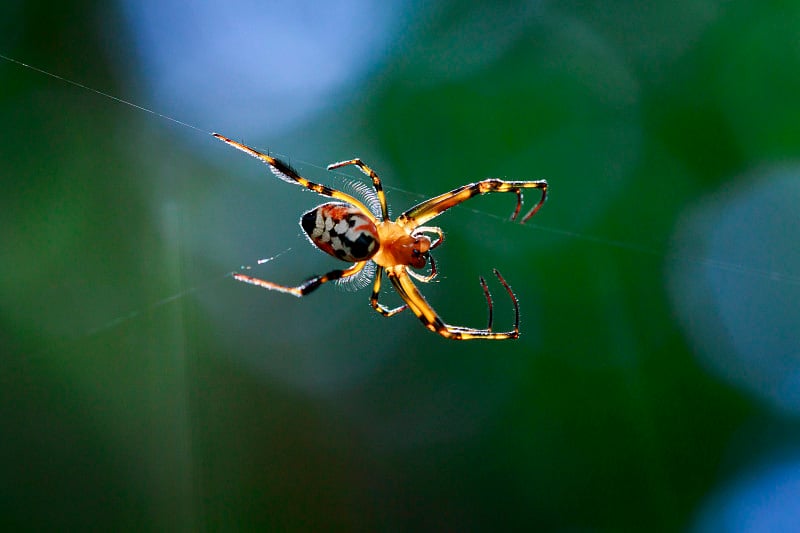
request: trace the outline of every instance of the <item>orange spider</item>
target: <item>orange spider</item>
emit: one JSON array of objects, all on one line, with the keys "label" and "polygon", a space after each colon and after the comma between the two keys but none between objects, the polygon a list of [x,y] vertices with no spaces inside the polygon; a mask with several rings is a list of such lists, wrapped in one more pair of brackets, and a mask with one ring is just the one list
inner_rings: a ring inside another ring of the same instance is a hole
[{"label": "orange spider", "polygon": [[[512,299],[516,316],[513,330],[505,332],[492,332],[492,300],[484,277],[479,279],[488,303],[489,321],[486,330],[446,324],[428,303],[410,278],[423,282],[431,281],[437,274],[436,264],[429,252],[443,243],[444,233],[439,227],[423,225],[448,209],[477,195],[493,192],[514,192],[517,196],[517,205],[511,219],[516,220],[522,205],[522,189],[541,189],[541,200],[521,219],[523,224],[534,215],[546,201],[547,181],[506,181],[492,178],[465,185],[416,205],[402,214],[394,221],[389,220],[385,196],[379,176],[358,158],[329,165],[328,171],[353,164],[371,179],[380,207],[379,217],[360,201],[346,193],[305,179],[284,162],[214,132],[216,138],[266,163],[274,175],[285,181],[302,186],[321,195],[340,200],[323,204],[303,214],[300,223],[313,245],[332,256],[355,264],[343,270],[339,269],[312,277],[296,287],[285,286],[239,273],[233,274],[236,280],[299,297],[307,295],[324,283],[349,278],[361,272],[370,262],[377,266],[370,304],[380,314],[389,317],[409,308],[429,330],[449,339],[515,339],[519,337],[519,303],[507,282],[495,268],[495,274]],[[378,302],[381,281],[384,270],[405,304],[391,310]],[[431,274],[423,275],[411,270],[424,268],[430,258]],[[435,235],[433,242],[427,234]]]}]

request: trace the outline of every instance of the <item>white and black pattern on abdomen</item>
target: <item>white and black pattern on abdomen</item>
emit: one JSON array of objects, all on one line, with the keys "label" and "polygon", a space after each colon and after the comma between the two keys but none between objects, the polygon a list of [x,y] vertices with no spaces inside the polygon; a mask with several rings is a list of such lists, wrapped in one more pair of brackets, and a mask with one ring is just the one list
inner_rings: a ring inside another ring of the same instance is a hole
[{"label": "white and black pattern on abdomen", "polygon": [[329,203],[320,206],[304,214],[301,220],[301,225],[313,243],[322,250],[342,260],[355,262],[367,260],[377,252],[378,246],[377,234],[374,224],[353,207],[345,204]]}]

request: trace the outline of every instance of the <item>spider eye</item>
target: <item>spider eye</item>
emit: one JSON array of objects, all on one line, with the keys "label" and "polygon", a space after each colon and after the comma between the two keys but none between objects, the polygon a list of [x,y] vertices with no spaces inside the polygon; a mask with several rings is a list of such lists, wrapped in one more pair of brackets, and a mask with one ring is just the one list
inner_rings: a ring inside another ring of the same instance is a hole
[{"label": "spider eye", "polygon": [[417,269],[422,268],[426,265],[428,261],[429,255],[427,251],[422,251],[416,248],[411,250],[411,256],[408,264],[412,267]]}]

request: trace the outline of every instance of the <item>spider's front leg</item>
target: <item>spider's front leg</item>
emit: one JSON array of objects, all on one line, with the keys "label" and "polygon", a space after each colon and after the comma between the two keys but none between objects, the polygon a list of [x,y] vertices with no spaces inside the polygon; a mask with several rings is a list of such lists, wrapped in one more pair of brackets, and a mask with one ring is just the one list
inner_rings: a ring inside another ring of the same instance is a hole
[{"label": "spider's front leg", "polygon": [[312,292],[324,283],[348,277],[358,273],[366,266],[366,260],[355,264],[349,268],[344,270],[334,270],[322,275],[315,276],[295,287],[284,286],[268,281],[239,273],[234,273],[233,278],[239,281],[261,287],[265,289],[272,290],[300,297],[304,296]]},{"label": "spider's front leg", "polygon": [[446,338],[457,340],[464,340],[481,339],[494,340],[517,339],[519,335],[519,305],[516,297],[508,284],[495,268],[494,272],[512,299],[515,310],[515,322],[512,330],[505,332],[492,332],[492,302],[485,281],[481,279],[481,284],[489,305],[489,326],[485,329],[480,329],[450,325],[445,323],[428,303],[411,280],[404,265],[395,267],[387,268],[387,274],[398,293],[412,311],[428,329]]},{"label": "spider's front leg", "polygon": [[541,189],[541,197],[538,203],[522,218],[521,223],[527,222],[542,206],[546,199],[548,185],[546,180],[528,181],[509,181],[493,178],[474,183],[468,184],[423,202],[413,207],[398,217],[397,223],[406,228],[413,229],[440,215],[447,210],[476,196],[494,192],[514,192],[517,196],[517,205],[510,219],[515,221],[522,207],[523,196],[522,189]]}]

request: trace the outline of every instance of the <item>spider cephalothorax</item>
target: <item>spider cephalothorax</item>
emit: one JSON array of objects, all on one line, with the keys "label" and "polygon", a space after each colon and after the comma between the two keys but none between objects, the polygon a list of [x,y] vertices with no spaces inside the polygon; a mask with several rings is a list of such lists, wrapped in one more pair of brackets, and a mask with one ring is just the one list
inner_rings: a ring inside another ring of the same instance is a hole
[{"label": "spider cephalothorax", "polygon": [[[235,279],[271,290],[287,293],[300,297],[308,294],[324,283],[348,278],[359,273],[371,262],[377,265],[370,303],[376,311],[389,318],[408,307],[427,328],[447,338],[458,339],[513,339],[519,336],[519,304],[509,285],[495,268],[494,273],[508,293],[514,305],[516,318],[512,331],[492,332],[492,300],[485,280],[481,277],[480,282],[488,303],[489,323],[486,330],[445,324],[427,302],[410,278],[427,283],[437,275],[436,264],[430,252],[443,242],[444,234],[440,228],[422,225],[448,209],[478,195],[493,192],[515,192],[518,204],[511,218],[516,220],[522,205],[522,189],[541,189],[541,199],[522,219],[522,224],[532,217],[546,201],[547,181],[506,181],[492,178],[468,184],[423,202],[403,213],[394,221],[389,220],[387,205],[380,178],[358,158],[329,165],[330,170],[353,164],[370,177],[380,206],[380,215],[375,214],[360,201],[346,193],[305,179],[283,162],[216,133],[218,139],[266,163],[277,177],[339,201],[325,203],[303,214],[299,223],[314,246],[334,257],[354,264],[347,268],[312,277],[297,287],[289,287],[239,273],[234,274]],[[390,310],[379,303],[381,281],[384,271],[405,304]],[[430,273],[425,275],[415,271],[425,268],[430,261]]]}]

